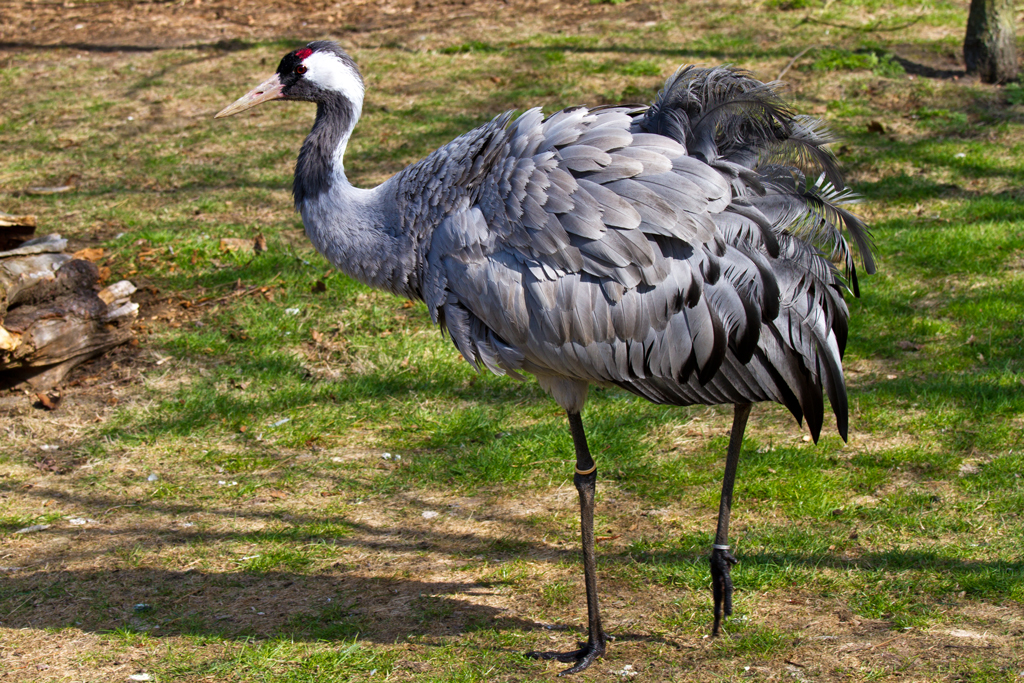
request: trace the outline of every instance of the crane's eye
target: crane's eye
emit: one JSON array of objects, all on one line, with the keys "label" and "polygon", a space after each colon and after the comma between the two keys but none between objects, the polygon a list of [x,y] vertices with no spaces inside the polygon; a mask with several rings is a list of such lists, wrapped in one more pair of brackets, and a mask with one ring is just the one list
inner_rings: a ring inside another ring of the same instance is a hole
[{"label": "crane's eye", "polygon": [[308,70],[306,66],[301,64],[295,68],[295,72],[300,75],[305,74]]}]

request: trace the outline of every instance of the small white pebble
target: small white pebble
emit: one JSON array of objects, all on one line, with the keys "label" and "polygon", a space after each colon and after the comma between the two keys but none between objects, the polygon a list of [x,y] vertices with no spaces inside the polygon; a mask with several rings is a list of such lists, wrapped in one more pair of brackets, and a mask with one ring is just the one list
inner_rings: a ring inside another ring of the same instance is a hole
[{"label": "small white pebble", "polygon": [[428,511],[430,510],[422,512],[422,517],[425,519],[432,519],[438,516],[440,514],[435,511]]},{"label": "small white pebble", "polygon": [[964,158],[966,157],[966,153],[961,152],[954,155],[954,158]]},{"label": "small white pebble", "polygon": [[150,674],[146,673],[135,674],[129,675],[129,680],[134,681],[141,682],[150,681],[154,680]]},{"label": "small white pebble", "polygon": [[332,457],[330,461],[338,463],[344,462],[344,459],[340,457]]},{"label": "small white pebble", "polygon": [[228,483],[227,482],[223,480],[219,480],[217,485],[224,486]]},{"label": "small white pebble", "polygon": [[69,520],[69,524],[77,526],[86,524],[87,520],[83,518],[72,518]]},{"label": "small white pebble", "polygon": [[390,460],[392,459],[392,455],[390,453],[386,452],[381,455],[382,459],[386,460]]},{"label": "small white pebble", "polygon": [[299,308],[288,308],[284,310],[287,315],[297,315],[301,312]]},{"label": "small white pebble", "polygon": [[153,482],[158,480],[158,475],[154,473],[151,473],[147,478],[148,482]]},{"label": "small white pebble", "polygon": [[181,526],[187,528],[193,527],[196,525],[193,523],[189,522],[185,522],[181,524]]},{"label": "small white pebble", "polygon": [[[128,116],[127,119],[129,121],[133,121],[134,119],[134,117],[132,116]],[[151,680],[148,678],[144,679],[137,679],[140,680]]]}]

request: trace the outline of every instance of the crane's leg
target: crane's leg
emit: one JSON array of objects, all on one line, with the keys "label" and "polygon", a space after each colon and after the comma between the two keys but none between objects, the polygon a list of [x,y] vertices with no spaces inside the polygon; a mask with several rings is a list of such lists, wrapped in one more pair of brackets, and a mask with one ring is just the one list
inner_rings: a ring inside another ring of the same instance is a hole
[{"label": "crane's leg", "polygon": [[559,676],[581,672],[605,653],[607,637],[602,630],[596,584],[596,570],[593,523],[596,480],[596,466],[589,452],[581,419],[578,413],[569,412],[568,417],[575,447],[576,461],[574,483],[579,495],[581,511],[581,531],[588,612],[588,641],[580,644],[580,649],[568,652],[529,652],[528,656],[543,659],[553,659],[566,663],[575,662],[574,666],[560,673]]},{"label": "crane's leg", "polygon": [[751,403],[734,405],[734,418],[727,455],[716,534],[710,559],[714,605],[714,619],[712,635],[717,636],[720,629],[722,618],[732,615],[732,602],[733,586],[730,573],[732,566],[739,561],[729,552],[728,531],[732,502],[732,496],[744,432],[751,409]]}]

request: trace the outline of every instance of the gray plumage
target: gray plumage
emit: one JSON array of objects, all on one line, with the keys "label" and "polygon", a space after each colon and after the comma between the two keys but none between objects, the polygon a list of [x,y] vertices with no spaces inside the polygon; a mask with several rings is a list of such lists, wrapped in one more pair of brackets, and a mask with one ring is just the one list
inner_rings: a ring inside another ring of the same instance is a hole
[{"label": "gray plumage", "polygon": [[[851,232],[872,273],[865,227],[841,206],[853,197],[834,188],[839,174],[818,141],[832,140],[820,125],[792,117],[767,86],[731,69],[688,69],[676,73],[650,109],[570,109],[545,118],[535,109],[512,121],[507,114],[460,138],[388,182],[402,189],[394,208],[406,231],[417,236],[422,260],[416,265],[420,289],[404,293],[425,300],[430,312],[470,363],[498,374],[525,372],[592,384],[615,385],[659,403],[729,403],[771,400],[785,404],[799,421],[805,417],[816,440],[823,422],[822,389],[828,391],[844,439],[847,432],[845,388],[840,364],[849,313],[841,295],[847,284],[823,252],[841,259],[855,282],[856,270],[842,227]],[[807,183],[803,170],[776,164],[789,127],[799,132],[796,146],[828,176]],[[679,135],[674,140],[650,131]]]},{"label": "gray plumage", "polygon": [[828,397],[843,439],[848,433],[847,399],[841,361],[849,330],[844,291],[858,292],[857,275],[849,234],[868,274],[874,271],[867,228],[844,207],[853,200],[826,145],[834,140],[822,122],[790,112],[771,85],[729,68],[681,68],[649,107],[574,107],[546,116],[534,108],[516,118],[508,112],[463,135],[371,190],[356,190],[345,178],[342,155],[362,107],[363,82],[350,58],[334,43],[316,42],[285,56],[276,75],[220,114],[225,116],[271,98],[316,101],[317,118],[297,165],[293,194],[311,241],[333,264],[361,282],[425,303],[430,314],[474,368],[519,378],[531,373],[568,413],[577,454],[576,484],[581,496],[590,635],[587,648],[556,656],[581,670],[604,651],[594,579],[592,526],[594,470],[579,417],[591,384],[620,387],[656,403],[737,405],[712,567],[716,583],[716,632],[723,598],[727,617],[731,608],[727,531],[732,482],[750,402],[780,402],[818,438],[824,421],[823,391]]}]

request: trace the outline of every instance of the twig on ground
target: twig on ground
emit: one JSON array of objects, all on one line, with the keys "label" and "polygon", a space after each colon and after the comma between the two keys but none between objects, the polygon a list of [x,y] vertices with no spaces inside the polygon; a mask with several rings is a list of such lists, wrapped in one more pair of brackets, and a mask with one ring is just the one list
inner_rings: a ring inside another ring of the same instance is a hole
[{"label": "twig on ground", "polygon": [[106,515],[114,510],[122,508],[137,507],[137,504],[127,504],[111,507],[104,511],[101,515]]},{"label": "twig on ground", "polygon": [[881,27],[881,20],[862,26],[855,26],[825,21],[806,16],[803,21],[807,23],[812,23],[846,30],[866,32],[885,31],[894,31],[906,29],[914,25],[920,21],[922,17],[920,16],[908,22],[893,26]]},{"label": "twig on ground", "polygon": [[794,56],[779,73],[774,80],[781,80],[784,76],[798,60],[811,50],[821,46],[816,45],[812,45],[806,47]]},{"label": "twig on ground", "polygon": [[876,649],[888,644],[901,637],[905,633],[900,633],[895,636],[889,639],[877,644],[872,646],[871,649]]}]

